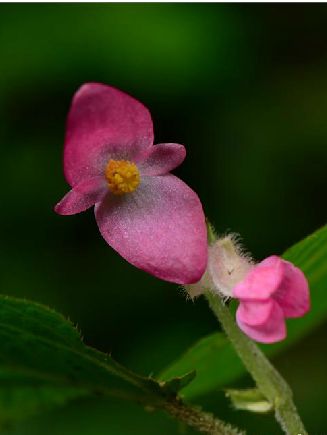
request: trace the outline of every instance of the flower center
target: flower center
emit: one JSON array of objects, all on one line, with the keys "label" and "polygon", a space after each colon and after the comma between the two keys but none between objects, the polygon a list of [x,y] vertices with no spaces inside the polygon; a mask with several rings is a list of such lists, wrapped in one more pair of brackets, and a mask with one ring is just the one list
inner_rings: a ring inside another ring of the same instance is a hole
[{"label": "flower center", "polygon": [[140,182],[140,174],[138,169],[136,165],[130,161],[124,160],[114,160],[110,159],[105,169],[105,177],[108,183],[109,188],[113,193],[117,195],[121,195],[132,192],[137,188]]}]

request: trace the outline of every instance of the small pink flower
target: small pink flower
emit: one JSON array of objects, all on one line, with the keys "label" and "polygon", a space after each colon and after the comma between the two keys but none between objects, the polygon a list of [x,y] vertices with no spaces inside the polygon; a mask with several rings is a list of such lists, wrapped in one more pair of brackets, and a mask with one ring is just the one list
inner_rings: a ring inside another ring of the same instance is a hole
[{"label": "small pink flower", "polygon": [[204,214],[198,195],[183,182],[169,172],[181,164],[185,157],[186,152],[183,145],[171,143],[153,145],[153,126],[149,111],[139,102],[125,93],[103,84],[89,83],[82,86],[75,94],[68,117],[64,151],[64,173],[67,181],[72,188],[56,206],[54,211],[63,215],[71,215],[82,212],[95,205],[95,216],[100,232],[108,244],[130,263],[162,279],[178,283],[190,283],[198,281],[205,271],[207,260],[207,238]]},{"label": "small pink flower", "polygon": [[285,318],[301,317],[310,310],[310,301],[308,283],[302,271],[291,263],[276,256],[270,256],[258,264],[252,267],[243,280],[233,288],[232,293],[240,302],[236,315],[237,322],[242,331],[256,341],[264,343],[270,343],[282,340],[286,337],[286,331]]}]

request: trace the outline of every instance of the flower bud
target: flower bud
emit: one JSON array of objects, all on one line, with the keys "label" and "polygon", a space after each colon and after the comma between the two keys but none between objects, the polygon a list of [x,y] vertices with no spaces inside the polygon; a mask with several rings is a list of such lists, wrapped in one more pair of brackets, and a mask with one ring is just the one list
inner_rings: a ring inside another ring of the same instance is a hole
[{"label": "flower bud", "polygon": [[243,253],[235,235],[231,234],[217,240],[209,247],[208,273],[213,284],[213,290],[227,297],[232,297],[232,290],[236,284],[243,280],[247,273],[253,266],[253,262],[251,258],[248,254]]},{"label": "flower bud", "polygon": [[191,298],[198,297],[207,290],[213,291],[225,297],[232,297],[232,288],[238,283],[243,280],[247,273],[253,266],[253,262],[250,256],[242,251],[235,234],[230,234],[214,241],[208,248],[208,262],[207,269],[199,282],[192,284],[183,286]]}]

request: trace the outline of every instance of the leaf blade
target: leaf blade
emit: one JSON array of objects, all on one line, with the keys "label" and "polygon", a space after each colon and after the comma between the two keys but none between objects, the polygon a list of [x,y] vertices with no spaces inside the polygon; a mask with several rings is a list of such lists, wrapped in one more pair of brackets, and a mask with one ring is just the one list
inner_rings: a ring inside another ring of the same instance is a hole
[{"label": "leaf blade", "polygon": [[72,323],[56,312],[38,304],[22,300],[0,296],[0,419],[2,423],[17,418],[23,417],[38,410],[66,403],[66,401],[87,395],[113,395],[142,402],[150,401],[154,404],[168,396],[175,395],[180,388],[192,380],[191,376],[171,381],[164,387],[155,380],[137,375],[121,365],[110,356],[84,345],[79,333]]}]

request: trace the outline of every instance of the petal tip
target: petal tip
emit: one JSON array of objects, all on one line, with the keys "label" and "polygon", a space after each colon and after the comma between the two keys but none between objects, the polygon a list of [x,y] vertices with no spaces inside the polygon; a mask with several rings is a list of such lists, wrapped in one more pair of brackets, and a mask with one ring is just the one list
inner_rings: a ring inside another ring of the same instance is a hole
[{"label": "petal tip", "polygon": [[65,209],[62,205],[61,201],[57,203],[53,208],[54,212],[59,215],[68,215],[68,214],[65,210]]}]

